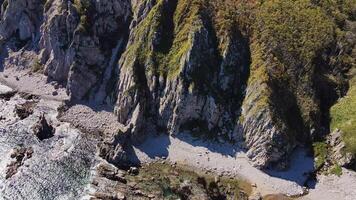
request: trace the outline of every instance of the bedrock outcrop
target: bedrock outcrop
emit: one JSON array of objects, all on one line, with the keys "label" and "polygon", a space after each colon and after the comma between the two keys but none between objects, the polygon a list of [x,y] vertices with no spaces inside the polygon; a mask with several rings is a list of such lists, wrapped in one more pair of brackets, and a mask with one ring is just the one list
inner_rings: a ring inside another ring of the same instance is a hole
[{"label": "bedrock outcrop", "polygon": [[[314,141],[324,137],[328,131],[329,120],[328,111],[330,107],[347,89],[345,74],[349,67],[340,62],[337,56],[349,53],[342,40],[319,37],[313,32],[312,17],[326,21],[320,33],[334,35],[336,25],[312,3],[308,4],[300,4],[300,9],[312,9],[309,17],[289,22],[292,26],[302,21],[308,32],[299,31],[296,38],[303,34],[320,39],[321,43],[312,40],[312,56],[305,61],[300,52],[289,52],[288,45],[283,39],[274,41],[272,37],[266,37],[262,34],[269,33],[268,14],[273,11],[273,6],[268,10],[268,2],[257,6],[265,6],[266,14],[262,9],[252,14],[254,9],[258,9],[254,1],[152,0],[96,0],[1,0],[0,37],[0,68],[31,69],[31,73],[44,73],[48,79],[59,87],[65,87],[71,102],[87,101],[91,104],[106,104],[117,116],[117,120],[130,130],[131,139],[139,142],[152,133],[168,133],[174,135],[184,132],[189,132],[196,136],[226,142],[239,142],[255,165],[262,168],[274,166],[285,169],[288,165],[288,157],[297,145],[308,146]],[[116,143],[108,143],[109,158],[114,158]],[[275,29],[271,36],[279,34]],[[346,35],[353,35],[351,30]]]}]

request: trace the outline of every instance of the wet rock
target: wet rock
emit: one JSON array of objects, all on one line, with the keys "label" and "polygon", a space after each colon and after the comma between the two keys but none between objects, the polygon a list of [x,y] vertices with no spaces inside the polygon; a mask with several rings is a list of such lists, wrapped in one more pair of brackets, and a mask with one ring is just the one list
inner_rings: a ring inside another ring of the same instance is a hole
[{"label": "wet rock", "polygon": [[33,133],[35,134],[38,139],[42,141],[43,140],[48,139],[54,136],[55,130],[55,128],[47,122],[46,118],[45,117],[43,113],[38,119],[38,120],[34,125],[32,128]]}]

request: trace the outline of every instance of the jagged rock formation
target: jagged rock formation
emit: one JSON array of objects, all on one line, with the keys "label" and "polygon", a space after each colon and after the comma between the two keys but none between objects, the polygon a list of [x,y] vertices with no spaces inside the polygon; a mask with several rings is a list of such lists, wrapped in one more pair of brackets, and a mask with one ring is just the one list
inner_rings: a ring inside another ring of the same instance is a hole
[{"label": "jagged rock formation", "polygon": [[242,91],[245,86],[248,74],[249,58],[249,48],[246,39],[236,30],[221,36],[216,33],[212,23],[213,17],[198,2],[176,1],[158,1],[145,18],[131,30],[127,49],[119,61],[120,75],[118,82],[118,96],[115,108],[115,112],[118,116],[120,122],[124,124],[134,124],[133,134],[140,135],[143,128],[154,126],[160,130],[174,134],[187,130],[194,130],[206,134],[221,135],[227,138],[232,139],[236,133],[234,133],[235,120],[239,113],[239,108],[242,98]]},{"label": "jagged rock formation", "polygon": [[[266,2],[252,1],[154,0],[95,1],[91,0],[5,0],[1,2],[0,41],[5,67],[31,68],[33,72],[42,72],[48,76],[48,81],[56,81],[66,88],[72,100],[87,100],[112,106],[119,122],[130,128],[131,138],[140,141],[149,133],[160,132],[175,134],[186,131],[208,138],[214,138],[222,141],[238,141],[246,148],[248,155],[256,166],[285,168],[288,164],[288,157],[297,145],[311,146],[312,142],[323,139],[329,131],[329,107],[347,91],[347,78],[345,74],[354,64],[353,50],[354,44],[354,11],[349,4],[337,10],[342,16],[335,16],[323,2],[316,1],[298,0],[298,7],[289,2],[277,0]],[[109,160],[120,160],[121,155],[115,156],[116,148],[115,136],[111,136],[106,152]],[[270,16],[286,21],[287,26],[277,26]],[[278,6],[284,7],[280,13]]]},{"label": "jagged rock formation", "polygon": [[328,138],[328,144],[330,147],[330,154],[328,154],[329,160],[340,166],[347,167],[353,167],[353,165],[355,165],[356,160],[354,155],[353,154],[346,151],[346,147],[345,143],[342,139],[342,134],[340,130],[335,130],[337,131],[332,132]]}]

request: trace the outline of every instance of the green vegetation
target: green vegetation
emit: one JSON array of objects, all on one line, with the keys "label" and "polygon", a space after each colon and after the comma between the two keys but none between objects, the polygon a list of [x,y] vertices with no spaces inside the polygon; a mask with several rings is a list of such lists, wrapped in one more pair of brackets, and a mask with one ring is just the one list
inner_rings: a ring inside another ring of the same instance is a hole
[{"label": "green vegetation", "polygon": [[327,144],[323,142],[317,142],[313,144],[314,155],[315,159],[315,167],[316,169],[320,169],[324,164],[326,162],[327,156]]},{"label": "green vegetation", "polygon": [[[137,55],[140,64],[148,65],[148,69],[153,73],[158,73],[165,76],[172,77],[178,75],[181,58],[187,53],[191,45],[190,33],[194,27],[198,27],[197,22],[198,13],[199,9],[197,8],[199,5],[197,0],[193,1],[171,1],[168,3],[162,0],[160,0],[152,9],[148,15],[143,21],[139,23],[137,27],[134,31],[134,43],[130,45],[127,52],[125,53],[127,58],[126,65],[128,66],[132,66],[135,58]],[[159,38],[155,36],[161,34]],[[158,41],[154,41],[155,39],[159,39]]]},{"label": "green vegetation", "polygon": [[342,169],[340,165],[336,164],[330,169],[330,173],[333,174],[338,175],[336,176],[341,176],[342,174]]},{"label": "green vegetation", "polygon": [[[145,18],[137,24],[124,56],[126,60],[121,64],[134,72],[142,72],[145,76],[157,75],[170,79],[174,78],[180,74],[183,59],[191,49],[193,44],[193,34],[203,29],[208,31],[212,57],[204,55],[211,55],[200,50],[205,60],[198,57],[196,65],[197,72],[186,82],[190,92],[206,90],[215,97],[224,98],[221,91],[214,91],[214,86],[210,78],[214,73],[230,40],[235,39],[237,32],[241,31],[243,36],[236,36],[249,38],[251,54],[250,74],[248,85],[256,85],[257,91],[250,95],[248,101],[253,101],[254,105],[251,112],[257,112],[269,106],[273,120],[283,128],[283,132],[288,132],[288,138],[295,139],[302,134],[307,137],[312,129],[317,131],[328,125],[328,117],[324,114],[333,102],[325,107],[325,100],[318,96],[320,91],[318,87],[324,87],[325,82],[319,83],[317,79],[321,76],[329,77],[331,83],[341,87],[345,79],[341,75],[355,63],[351,52],[353,47],[348,44],[348,33],[344,30],[347,20],[354,20],[356,0],[270,0],[266,1],[236,0],[214,0],[210,1],[194,0],[174,0],[168,1],[158,0]],[[347,97],[342,100],[331,110],[332,128],[340,128],[344,133],[344,138],[350,151],[356,153],[355,115],[354,96],[355,87],[352,86]],[[325,155],[322,150],[324,146],[316,143],[316,155],[320,157],[317,166],[322,165]],[[126,91],[127,95],[133,94],[146,79],[138,78],[135,86]],[[85,13],[86,7],[81,0],[76,0],[75,3],[79,13]],[[202,122],[192,122],[186,125],[194,128],[207,126]],[[84,14],[81,18],[81,24],[88,24]],[[202,128],[197,132],[208,132]],[[240,116],[242,122],[245,116]],[[289,112],[292,107],[293,112]]]},{"label": "green vegetation", "polygon": [[256,18],[257,20],[255,24],[257,32],[257,38],[270,49],[279,60],[286,64],[291,61],[289,57],[293,57],[300,61],[305,65],[309,64],[319,51],[323,49],[333,41],[334,24],[332,20],[325,14],[321,8],[314,5],[308,0],[271,0],[263,2],[258,12]]},{"label": "green vegetation", "polygon": [[80,17],[80,21],[78,26],[78,30],[82,32],[88,32],[88,31],[90,27],[90,19],[89,21],[90,12],[92,5],[90,0],[74,0],[74,4],[73,4],[76,9],[77,10]]},{"label": "green vegetation", "polygon": [[343,139],[345,142],[347,149],[347,151],[352,153],[356,156],[356,69],[354,68],[351,72],[350,76],[352,77],[350,83],[350,88],[346,96],[344,97],[332,107],[330,112],[331,118],[331,129],[334,130],[337,128],[343,132]]},{"label": "green vegetation", "polygon": [[31,71],[34,72],[39,72],[43,71],[43,66],[40,62],[38,58],[34,59],[32,62]]},{"label": "green vegetation", "polygon": [[314,0],[313,2],[317,5],[324,9],[328,15],[333,17],[335,20],[337,24],[342,25],[346,19],[355,20],[356,18],[355,14],[356,8],[356,0]]},{"label": "green vegetation", "polygon": [[183,165],[172,166],[164,163],[150,163],[152,164],[144,165],[141,169],[139,175],[135,176],[128,176],[127,178],[129,183],[133,182],[137,183],[137,187],[141,189],[145,193],[154,193],[155,197],[161,199],[189,199],[186,195],[190,193],[189,190],[182,190],[182,185],[187,184],[189,185],[190,191],[194,192],[194,196],[206,194],[210,197],[214,197],[220,199],[225,199],[224,197],[228,197],[227,199],[242,199],[248,197],[252,191],[251,185],[249,183],[235,179],[231,179],[227,177],[220,177],[218,188],[213,174],[206,174],[197,170],[193,170],[190,168]]},{"label": "green vegetation", "polygon": [[80,15],[80,16],[85,15],[87,15],[90,7],[91,7],[91,1],[89,0],[74,0],[74,4],[73,4],[76,9]]}]

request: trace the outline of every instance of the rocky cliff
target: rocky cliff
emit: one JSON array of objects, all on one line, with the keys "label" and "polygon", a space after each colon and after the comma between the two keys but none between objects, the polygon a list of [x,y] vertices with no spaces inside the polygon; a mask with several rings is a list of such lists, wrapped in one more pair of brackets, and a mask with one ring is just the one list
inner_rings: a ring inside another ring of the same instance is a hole
[{"label": "rocky cliff", "polygon": [[182,132],[189,132],[196,136],[226,142],[238,142],[245,148],[252,162],[259,167],[287,168],[289,156],[297,145],[310,147],[313,142],[323,140],[330,131],[330,107],[348,91],[349,70],[355,67],[355,2],[350,0],[334,5],[328,5],[324,2],[304,0],[292,1],[259,1],[147,0],[97,1],[91,0],[2,0],[1,5],[0,38],[2,67],[28,68],[33,72],[46,74],[49,82],[54,81],[65,87],[73,102],[85,100],[93,103],[110,105],[119,122],[127,126],[133,139],[141,142],[148,133],[156,132],[176,135]]}]

